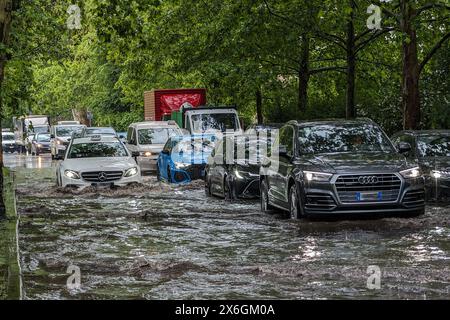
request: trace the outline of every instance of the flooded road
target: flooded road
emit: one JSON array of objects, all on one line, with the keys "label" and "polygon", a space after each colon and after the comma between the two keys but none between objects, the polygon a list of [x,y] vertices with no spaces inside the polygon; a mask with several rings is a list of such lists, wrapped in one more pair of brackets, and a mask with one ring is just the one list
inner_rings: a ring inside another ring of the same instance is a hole
[{"label": "flooded road", "polygon": [[[430,206],[424,216],[410,219],[388,218],[373,220],[331,221],[291,221],[281,214],[267,215],[260,213],[258,201],[234,202],[206,197],[202,182],[176,187],[158,183],[151,177],[146,177],[144,185],[114,190],[87,188],[83,190],[59,189],[55,186],[54,164],[49,158],[6,156],[6,164],[16,167],[17,205],[20,216],[19,236],[20,260],[23,276],[23,294],[26,299],[221,299],[383,298],[390,299],[449,299],[450,292],[450,207]],[[68,289],[66,283],[69,276],[66,272],[70,265],[79,267],[81,274],[80,289]],[[380,289],[367,288],[369,266],[377,266],[381,272]]]}]

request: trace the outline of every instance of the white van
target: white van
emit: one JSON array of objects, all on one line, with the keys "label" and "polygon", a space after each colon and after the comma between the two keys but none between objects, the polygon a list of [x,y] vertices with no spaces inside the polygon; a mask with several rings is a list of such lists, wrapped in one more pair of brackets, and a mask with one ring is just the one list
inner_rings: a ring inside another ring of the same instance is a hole
[{"label": "white van", "polygon": [[169,137],[174,136],[182,135],[183,131],[179,127],[175,121],[169,120],[171,121],[150,121],[131,124],[128,129],[126,145],[130,152],[139,152],[140,155],[137,160],[142,172],[149,171],[156,172],[156,163],[158,157]]}]

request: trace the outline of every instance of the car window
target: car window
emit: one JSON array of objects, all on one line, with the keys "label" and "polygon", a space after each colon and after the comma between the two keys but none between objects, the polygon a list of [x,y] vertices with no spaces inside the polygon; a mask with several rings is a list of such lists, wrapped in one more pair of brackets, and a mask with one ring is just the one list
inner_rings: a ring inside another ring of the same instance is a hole
[{"label": "car window", "polygon": [[206,132],[209,130],[216,130],[224,132],[227,130],[231,130],[236,131],[239,127],[239,125],[235,114],[225,113],[220,113],[214,114],[194,114],[191,116],[193,128],[193,131],[198,132]]},{"label": "car window", "polygon": [[441,135],[437,134],[435,135],[423,135],[418,138],[418,148],[420,156],[425,157],[450,157],[450,135]]},{"label": "car window", "polygon": [[165,144],[170,137],[176,135],[176,130],[172,128],[149,128],[145,129],[139,129],[138,132],[138,140],[139,144],[143,145],[158,144]]},{"label": "car window", "polygon": [[166,142],[166,143],[163,148],[163,152],[166,152],[170,154],[171,153],[173,144],[177,142],[170,139]]},{"label": "car window", "polygon": [[6,134],[2,135],[2,140],[5,141],[10,141],[15,140],[15,138],[14,134]]},{"label": "car window", "polygon": [[391,153],[395,151],[390,141],[386,136],[383,131],[376,126],[369,123],[356,124],[352,123],[329,124],[309,125],[300,127],[298,134],[299,149],[300,154],[319,154],[328,153],[351,152],[387,152]]},{"label": "car window", "polygon": [[125,157],[129,155],[121,142],[99,142],[97,143],[82,143],[72,144],[67,158],[93,158],[100,157],[98,158],[109,157]]},{"label": "car window", "polygon": [[50,134],[38,134],[36,137],[36,141],[41,142],[50,142]]},{"label": "car window", "polygon": [[116,133],[114,129],[110,128],[86,128],[85,131],[86,134],[91,135],[97,134],[110,135],[116,135]]},{"label": "car window", "polygon": [[71,137],[73,133],[80,134],[83,128],[84,127],[78,126],[66,126],[62,127],[56,127],[56,136],[61,137]]},{"label": "car window", "polygon": [[280,131],[280,143],[279,141],[280,147],[284,146],[286,147],[286,151],[288,156],[291,157],[294,155],[294,142],[293,144],[294,136],[294,132],[292,127],[290,126],[284,126]]}]

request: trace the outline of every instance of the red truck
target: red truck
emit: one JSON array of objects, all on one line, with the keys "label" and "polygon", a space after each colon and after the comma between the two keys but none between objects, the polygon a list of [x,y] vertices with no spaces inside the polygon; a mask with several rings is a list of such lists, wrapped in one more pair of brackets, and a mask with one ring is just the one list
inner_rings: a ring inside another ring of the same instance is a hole
[{"label": "red truck", "polygon": [[202,88],[200,89],[153,89],[153,90],[144,92],[144,117],[146,121],[161,121],[170,119],[172,112],[179,111],[180,107],[185,103],[188,103],[194,107],[202,106],[206,105],[206,89]]}]

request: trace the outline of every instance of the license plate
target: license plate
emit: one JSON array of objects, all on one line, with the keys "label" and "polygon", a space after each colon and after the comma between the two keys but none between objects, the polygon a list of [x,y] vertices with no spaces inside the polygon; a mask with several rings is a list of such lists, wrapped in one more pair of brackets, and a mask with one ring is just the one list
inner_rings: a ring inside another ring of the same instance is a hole
[{"label": "license plate", "polygon": [[382,199],[382,192],[357,192],[356,195],[356,200],[359,201],[381,201]]}]

